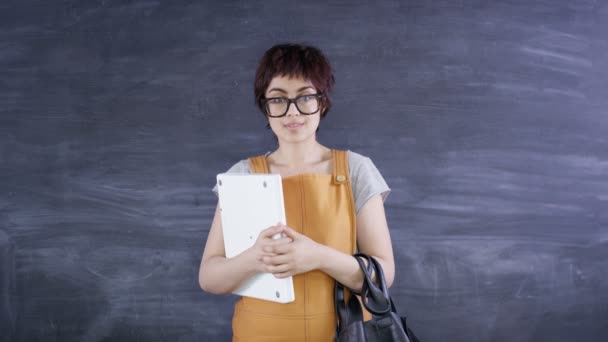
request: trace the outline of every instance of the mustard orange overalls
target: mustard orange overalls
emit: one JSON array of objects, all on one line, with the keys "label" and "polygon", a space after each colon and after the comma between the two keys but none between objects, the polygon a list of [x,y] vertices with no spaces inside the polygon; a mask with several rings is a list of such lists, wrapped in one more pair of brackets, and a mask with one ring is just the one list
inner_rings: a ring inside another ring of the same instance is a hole
[{"label": "mustard orange overalls", "polygon": [[[336,327],[336,320],[334,306],[334,290],[335,280],[323,272],[317,270],[294,276],[295,301],[287,304],[276,303],[243,296],[236,304],[232,322],[234,342],[310,341],[315,342],[333,341]],[[333,166],[333,174],[303,174],[282,178],[287,225],[317,242],[351,255],[356,249],[356,216],[346,151],[332,150]],[[270,173],[265,155],[249,158],[249,162],[254,173]]]}]

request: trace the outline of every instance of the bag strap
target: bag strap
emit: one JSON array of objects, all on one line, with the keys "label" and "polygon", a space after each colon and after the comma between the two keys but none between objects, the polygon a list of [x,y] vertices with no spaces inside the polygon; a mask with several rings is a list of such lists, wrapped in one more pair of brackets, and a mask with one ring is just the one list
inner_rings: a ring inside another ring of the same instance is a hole
[{"label": "bag strap", "polygon": [[261,155],[257,156],[248,158],[248,161],[251,169],[253,173],[257,173],[255,174],[261,173],[265,174],[270,173],[267,163],[265,155]]},{"label": "bag strap", "polygon": [[[336,280],[334,290],[334,301],[335,311],[337,315],[336,338],[343,327],[347,327],[353,323],[360,321],[363,321],[363,312],[360,303],[355,294],[359,295],[361,294],[349,288],[350,294],[349,302],[345,302],[345,289],[343,285]],[[364,263],[359,262],[361,269],[368,273],[373,273],[373,263],[368,262],[367,268]],[[354,258],[359,261],[357,257]],[[366,281],[364,278],[364,285]]]},{"label": "bag strap", "polygon": [[[406,317],[398,315],[395,305],[390,296],[388,290],[382,267],[379,261],[373,257],[362,253],[353,254],[364,274],[364,278],[360,296],[366,309],[374,315],[374,320],[381,320],[390,315],[397,315],[400,319],[401,328],[404,330],[408,338],[412,342],[421,342],[406,323]],[[336,329],[335,341],[336,341],[342,329],[349,326],[356,321],[362,322],[362,310],[358,300],[352,293],[348,302],[349,303],[345,303],[344,286],[336,281],[335,290],[335,309],[338,316],[338,323]],[[376,274],[376,284],[372,280],[372,276]],[[367,259],[367,265],[364,263]]]},{"label": "bag strap", "polygon": [[350,174],[348,160],[348,156],[347,151],[343,150],[336,150],[332,149],[332,154],[334,166],[333,167],[333,184],[339,185],[342,184],[346,184],[346,182],[350,181]]},{"label": "bag strap", "polygon": [[358,300],[352,292],[348,302],[345,302],[345,292],[344,288],[340,283],[336,282],[335,291],[335,309],[338,315],[338,320],[337,333],[342,326],[349,326],[351,323],[363,320],[363,314]]},{"label": "bag strap", "polygon": [[[367,310],[373,314],[378,315],[382,315],[391,311],[391,300],[386,283],[383,270],[381,265],[374,257],[360,253],[353,255],[358,262],[365,278],[363,284],[361,294],[362,302]],[[377,286],[372,280],[374,273],[376,277]],[[367,259],[367,268],[363,261]]]}]

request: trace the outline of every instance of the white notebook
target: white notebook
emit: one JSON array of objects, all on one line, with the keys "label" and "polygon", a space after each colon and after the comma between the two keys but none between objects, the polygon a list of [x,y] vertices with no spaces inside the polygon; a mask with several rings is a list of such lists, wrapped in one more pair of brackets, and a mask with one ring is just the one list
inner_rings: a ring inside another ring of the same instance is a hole
[{"label": "white notebook", "polygon": [[[228,258],[234,257],[254,245],[261,231],[280,222],[286,223],[281,176],[276,174],[217,174],[217,180],[220,210],[222,221],[225,252]],[[282,303],[294,302],[295,298],[292,277],[277,279],[270,273],[258,273],[243,283],[241,287],[234,291],[234,294],[262,299]]]}]

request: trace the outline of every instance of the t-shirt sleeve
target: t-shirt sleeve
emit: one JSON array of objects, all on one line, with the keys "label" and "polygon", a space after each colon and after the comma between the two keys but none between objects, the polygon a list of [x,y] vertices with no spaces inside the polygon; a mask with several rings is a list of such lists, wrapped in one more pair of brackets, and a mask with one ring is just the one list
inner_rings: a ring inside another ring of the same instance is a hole
[{"label": "t-shirt sleeve", "polygon": [[380,194],[384,202],[391,191],[383,177],[371,159],[356,153],[349,151],[349,163],[351,182],[355,204],[356,214],[362,208],[369,199],[375,195]]},{"label": "t-shirt sleeve", "polygon": [[[229,169],[224,173],[252,173],[251,167],[250,166],[248,160],[241,160],[235,164]],[[218,193],[217,188],[217,184],[216,183],[212,190],[216,195],[217,197]]]}]

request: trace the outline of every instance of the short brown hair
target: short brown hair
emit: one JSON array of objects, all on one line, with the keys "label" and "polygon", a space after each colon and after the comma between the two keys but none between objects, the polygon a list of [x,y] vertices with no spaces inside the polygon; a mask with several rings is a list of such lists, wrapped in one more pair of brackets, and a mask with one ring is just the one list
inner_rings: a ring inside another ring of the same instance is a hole
[{"label": "short brown hair", "polygon": [[320,49],[313,46],[300,44],[285,43],[276,45],[267,50],[259,62],[255,75],[254,92],[256,104],[263,114],[265,114],[264,107],[261,100],[264,98],[266,90],[273,78],[277,76],[300,77],[310,81],[319,93],[325,94],[320,103],[323,109],[321,113],[321,118],[325,117],[331,107],[331,103],[330,94],[335,83],[333,72],[329,62]]}]

